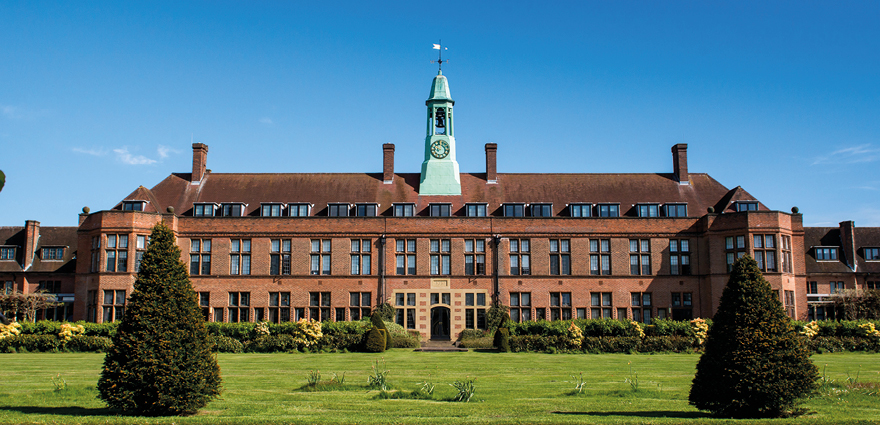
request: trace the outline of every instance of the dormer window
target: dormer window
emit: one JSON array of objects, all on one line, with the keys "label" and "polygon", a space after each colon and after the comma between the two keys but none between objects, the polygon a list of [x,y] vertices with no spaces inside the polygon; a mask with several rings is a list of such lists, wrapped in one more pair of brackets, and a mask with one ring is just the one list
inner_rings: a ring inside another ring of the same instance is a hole
[{"label": "dormer window", "polygon": [[524,217],[525,204],[519,203],[507,203],[503,205],[503,213],[504,217]]},{"label": "dormer window", "polygon": [[15,247],[5,246],[7,247],[0,247],[0,260],[15,260]]},{"label": "dormer window", "polygon": [[535,203],[530,205],[530,215],[533,217],[552,217],[553,213],[552,212],[552,204],[546,203]]},{"label": "dormer window", "polygon": [[62,260],[63,258],[64,247],[43,247],[41,250],[41,259],[45,261],[55,261]]},{"label": "dormer window", "polygon": [[569,204],[569,213],[571,217],[591,217],[592,204]]},{"label": "dormer window", "polygon": [[310,209],[311,205],[307,203],[288,203],[288,215],[292,217],[308,217],[310,214]]},{"label": "dormer window", "polygon": [[619,217],[619,204],[598,204],[597,209],[598,217]]},{"label": "dormer window", "polygon": [[282,209],[282,203],[261,203],[261,216],[266,217],[280,217]]},{"label": "dormer window", "polygon": [[817,261],[835,261],[838,259],[837,254],[837,247],[815,247],[815,255]]},{"label": "dormer window", "polygon": [[328,204],[328,216],[333,217],[347,217],[349,214],[349,204],[341,203],[337,203],[333,204]]},{"label": "dormer window", "polygon": [[687,217],[687,204],[665,204],[665,211],[667,217]]},{"label": "dormer window", "polygon": [[214,216],[214,211],[217,204],[209,203],[195,203],[193,209],[193,216],[198,217],[210,217]]},{"label": "dormer window", "polygon": [[411,203],[394,203],[393,206],[393,213],[394,217],[410,217],[414,216],[415,205]]},{"label": "dormer window", "polygon": [[758,203],[755,201],[736,201],[735,206],[737,212],[750,211],[758,211]]},{"label": "dormer window", "polygon": [[866,261],[880,261],[880,248],[863,248],[863,256]]},{"label": "dormer window", "polygon": [[451,204],[447,203],[433,203],[429,205],[429,212],[431,217],[447,217],[451,216]]},{"label": "dormer window", "polygon": [[355,213],[355,216],[362,217],[375,217],[377,214],[377,210],[378,204],[372,203],[368,203],[366,204],[356,204],[354,209]]},{"label": "dormer window", "polygon": [[487,217],[488,204],[482,203],[473,203],[471,204],[466,204],[465,208],[467,217]]},{"label": "dormer window", "polygon": [[146,201],[138,200],[133,201],[122,201],[122,210],[127,211],[143,211],[144,207]]},{"label": "dormer window", "polygon": [[242,203],[222,203],[219,210],[221,216],[230,217],[238,217],[243,216],[243,214],[246,206]]},{"label": "dormer window", "polygon": [[638,212],[638,217],[659,217],[659,204],[637,204]]}]

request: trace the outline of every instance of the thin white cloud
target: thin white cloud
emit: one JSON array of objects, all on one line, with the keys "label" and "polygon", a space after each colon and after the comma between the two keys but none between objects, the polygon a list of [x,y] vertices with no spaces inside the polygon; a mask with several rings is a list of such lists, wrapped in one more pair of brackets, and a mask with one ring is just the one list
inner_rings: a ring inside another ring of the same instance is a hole
[{"label": "thin white cloud", "polygon": [[273,120],[271,118],[267,117],[264,117],[260,118],[259,122],[265,124],[273,124]]},{"label": "thin white cloud", "polygon": [[102,148],[93,148],[87,149],[76,147],[71,150],[78,153],[80,153],[95,156],[104,156],[109,152]]},{"label": "thin white cloud", "polygon": [[147,165],[152,164],[157,162],[157,161],[146,157],[142,155],[134,155],[130,153],[126,147],[118,149],[113,149],[113,151],[116,155],[118,160],[126,164],[133,165]]},{"label": "thin white cloud", "polygon": [[179,154],[182,152],[180,151],[163,145],[159,145],[157,149],[158,156],[162,159],[167,158],[172,154]]},{"label": "thin white cloud", "polygon": [[2,105],[0,108],[0,113],[5,117],[12,119],[19,119],[23,118],[23,114],[21,112],[17,107],[6,105]]},{"label": "thin white cloud", "polygon": [[843,164],[866,163],[880,160],[880,149],[874,147],[870,144],[864,144],[862,145],[845,148],[834,151],[827,155],[821,156],[814,159],[811,165],[828,164]]}]

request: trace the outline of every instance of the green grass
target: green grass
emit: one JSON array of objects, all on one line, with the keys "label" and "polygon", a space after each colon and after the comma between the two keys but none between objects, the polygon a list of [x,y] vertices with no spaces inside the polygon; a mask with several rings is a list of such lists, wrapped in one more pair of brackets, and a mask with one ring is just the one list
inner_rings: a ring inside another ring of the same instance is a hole
[{"label": "green grass", "polygon": [[[409,423],[441,424],[460,423],[757,423],[753,421],[717,420],[687,405],[687,397],[698,354],[627,355],[623,354],[585,355],[469,352],[461,353],[423,353],[397,349],[381,354],[219,354],[224,386],[223,395],[196,415],[188,417],[148,418],[118,416],[105,409],[94,388],[103,362],[103,354],[58,353],[0,354],[0,423],[157,423],[162,424],[267,423],[368,424]],[[827,384],[821,394],[803,403],[811,413],[800,418],[763,421],[767,423],[875,423],[880,420],[880,354],[842,353],[812,356],[821,371],[825,365]],[[432,399],[380,399],[378,391],[365,388],[373,361],[384,358],[388,365],[391,390],[409,393],[420,388],[425,380],[436,384]],[[309,371],[320,370],[324,379],[345,372],[345,385],[320,391],[304,391]],[[451,402],[458,392],[448,384],[474,377],[477,391],[469,403]],[[582,372],[586,383],[581,394],[576,393],[572,376]],[[57,392],[51,379],[61,373],[69,388]],[[631,378],[630,369],[638,376],[639,391],[634,393],[626,379]],[[858,373],[858,385],[847,387],[847,377],[852,382]]]}]

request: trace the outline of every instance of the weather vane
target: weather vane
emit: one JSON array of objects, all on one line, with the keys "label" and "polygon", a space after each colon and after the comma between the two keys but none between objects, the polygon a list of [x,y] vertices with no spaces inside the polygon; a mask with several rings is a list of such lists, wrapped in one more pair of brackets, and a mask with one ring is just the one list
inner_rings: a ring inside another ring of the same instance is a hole
[{"label": "weather vane", "polygon": [[[444,61],[442,59],[442,51],[444,50],[448,50],[448,48],[441,48],[441,44],[437,44],[433,44],[433,49],[438,50],[438,60],[436,61],[431,61],[432,64],[437,62],[438,66],[438,72],[442,72],[442,63],[444,62],[448,63],[449,61],[448,60]],[[438,43],[442,41],[438,40]]]}]

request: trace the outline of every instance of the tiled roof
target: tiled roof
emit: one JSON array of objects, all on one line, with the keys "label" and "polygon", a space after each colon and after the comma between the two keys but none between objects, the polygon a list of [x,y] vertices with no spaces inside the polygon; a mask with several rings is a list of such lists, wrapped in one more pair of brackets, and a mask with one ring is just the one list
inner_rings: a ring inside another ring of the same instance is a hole
[{"label": "tiled roof", "polygon": [[[50,272],[71,273],[75,272],[75,259],[77,244],[77,227],[40,227],[40,237],[35,251],[32,265],[26,272]],[[14,226],[10,227],[0,227],[0,245],[16,245],[16,261],[0,261],[0,272],[22,272],[27,265],[23,264],[25,236],[25,227]],[[63,259],[59,261],[43,261],[40,257],[42,247],[65,247]]]},{"label": "tiled roof", "polygon": [[[844,262],[841,248],[838,253],[838,261],[817,261],[815,257],[815,250],[810,248],[820,246],[842,248],[840,227],[805,227],[804,245],[806,253],[806,273],[849,273],[853,272]],[[855,228],[856,266],[857,271],[861,273],[880,273],[880,261],[865,261],[864,257],[863,248],[868,247],[880,247],[880,228],[871,227]]]},{"label": "tiled roof", "polygon": [[[504,203],[553,203],[553,215],[567,215],[566,203],[619,203],[621,216],[635,216],[631,206],[640,203],[687,203],[689,216],[701,216],[711,207],[724,212],[732,200],[756,200],[741,188],[729,190],[706,174],[691,173],[689,185],[679,185],[672,174],[525,174],[499,173],[496,184],[487,184],[484,173],[461,173],[462,196],[418,196],[420,174],[414,173],[396,173],[392,184],[383,184],[382,173],[323,173],[279,174],[209,173],[200,184],[190,184],[188,173],[174,173],[148,191],[155,199],[155,210],[164,212],[167,206],[173,206],[177,214],[190,215],[193,203],[211,203],[238,202],[247,204],[246,215],[258,215],[260,202],[309,203],[314,205],[311,215],[326,215],[327,203],[379,203],[380,215],[391,215],[391,203],[415,203],[421,215],[430,202],[452,202],[455,215],[464,215],[459,209],[467,202],[489,203],[490,215],[500,215],[499,206]],[[140,189],[125,199],[144,196]],[[766,206],[759,204],[759,210],[767,210]]]}]

